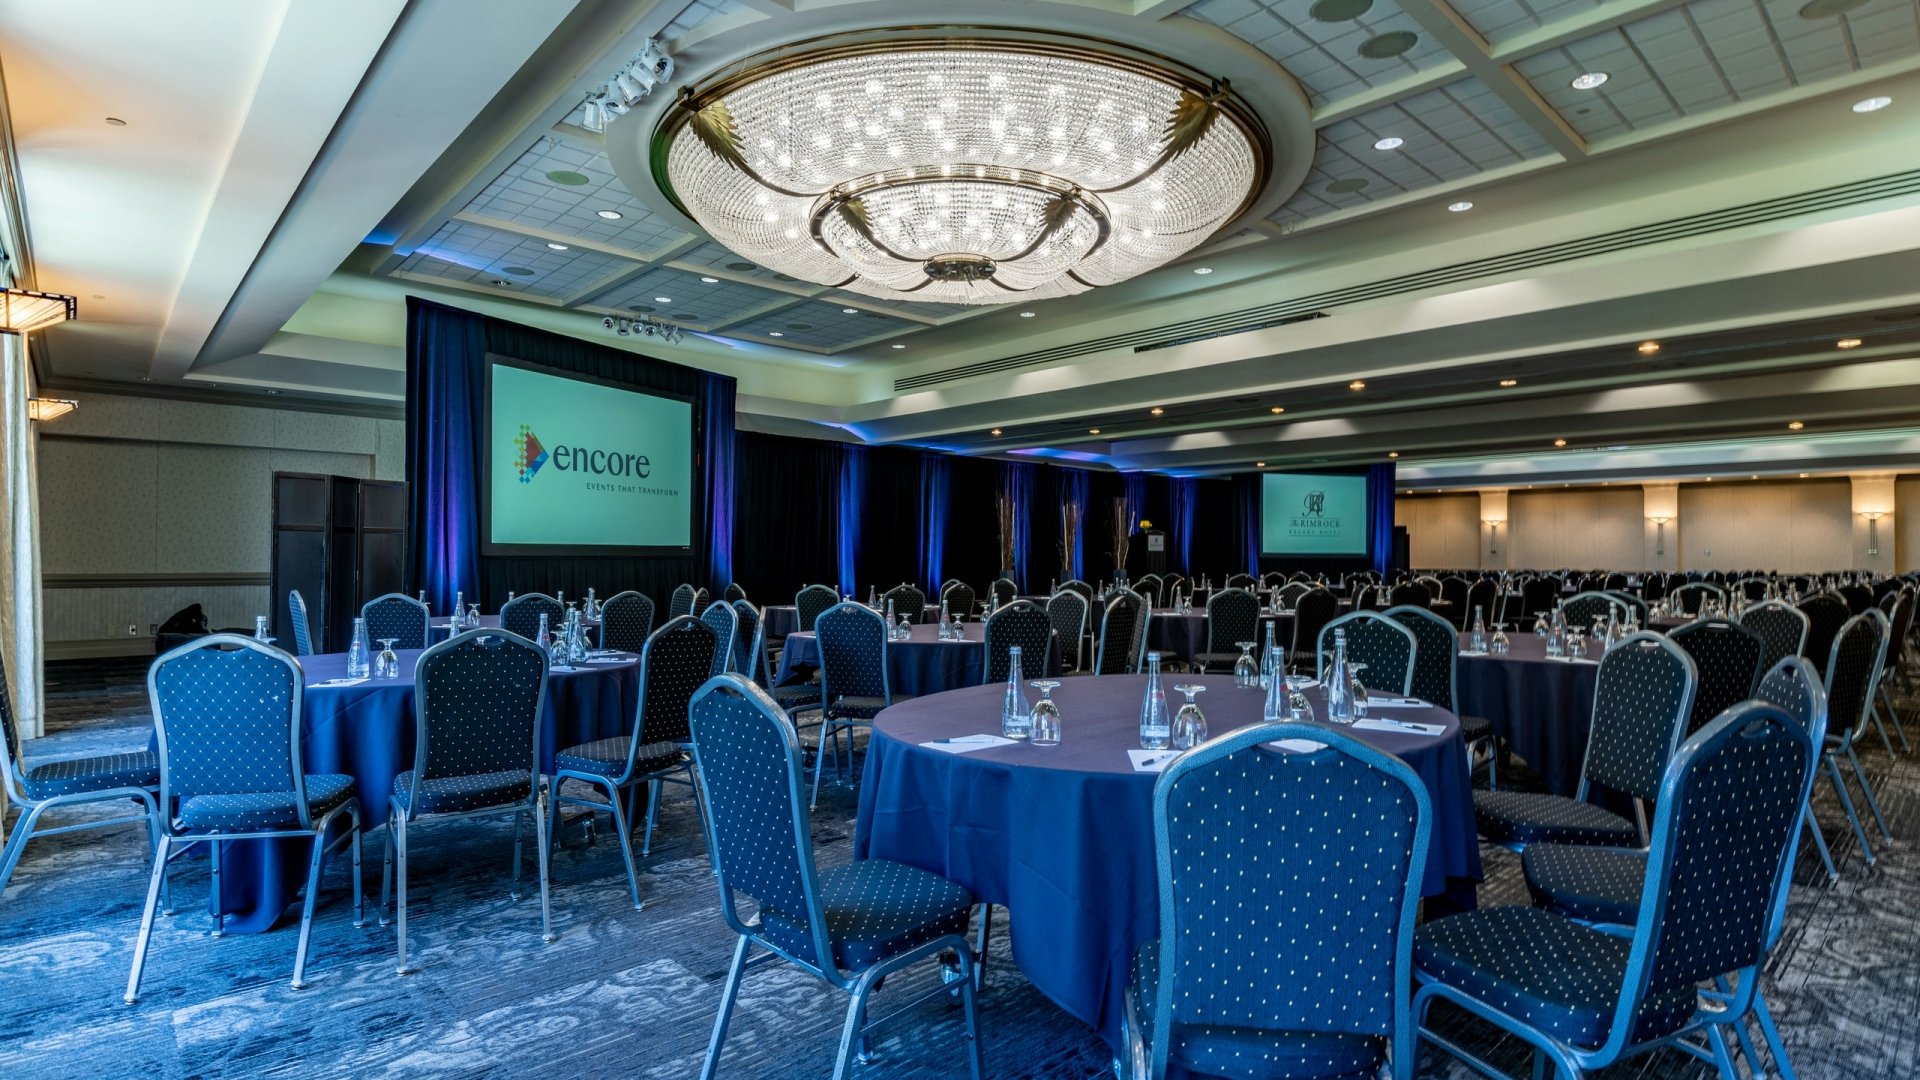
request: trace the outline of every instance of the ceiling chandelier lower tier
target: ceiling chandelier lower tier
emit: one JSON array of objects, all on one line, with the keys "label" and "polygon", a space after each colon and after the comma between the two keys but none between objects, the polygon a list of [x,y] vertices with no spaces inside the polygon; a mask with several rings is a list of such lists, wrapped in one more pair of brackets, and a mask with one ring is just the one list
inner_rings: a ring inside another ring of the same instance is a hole
[{"label": "ceiling chandelier lower tier", "polygon": [[795,278],[887,299],[975,305],[1063,296],[1122,281],[1166,263],[1200,244],[1245,210],[1267,179],[1268,141],[1256,117],[1225,85],[1185,73],[1169,63],[1094,51],[1074,41],[941,39],[818,46],[770,53],[704,85],[684,88],[654,134],[653,167],[664,191],[719,242],[750,261]]}]

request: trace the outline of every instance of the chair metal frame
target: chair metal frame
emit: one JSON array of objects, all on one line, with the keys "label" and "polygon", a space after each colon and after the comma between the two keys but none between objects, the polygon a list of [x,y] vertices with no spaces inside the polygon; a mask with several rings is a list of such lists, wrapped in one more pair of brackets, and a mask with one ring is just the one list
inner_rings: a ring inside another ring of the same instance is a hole
[{"label": "chair metal frame", "polygon": [[[311,838],[311,851],[291,988],[303,990],[315,906],[325,857],[347,846],[352,850],[355,928],[365,926],[364,899],[361,885],[362,811],[357,792],[315,819],[305,788],[304,756],[301,743],[304,682],[301,667],[293,655],[243,635],[213,634],[187,643],[158,658],[149,669],[146,682],[153,716],[160,773],[158,808],[153,814],[155,851],[141,923],[124,1000],[129,1005],[136,1004],[152,934],[155,912],[166,893],[171,907],[166,875],[169,860],[198,843],[207,843],[211,853],[211,892],[217,907],[221,884],[221,855],[225,840]],[[286,704],[291,795],[297,819],[296,826],[226,832],[192,830],[172,818],[173,795],[170,780],[170,744],[158,679],[167,666],[180,658],[205,649],[252,652],[285,666],[290,690]],[[347,820],[346,832],[329,844],[326,833],[344,813]],[[221,937],[225,914],[216,913],[213,935]],[[149,808],[157,805],[147,796]]]},{"label": "chair metal frame", "polygon": [[722,637],[722,632],[709,621],[709,615],[726,624],[724,639],[717,646],[709,676],[718,675],[735,670],[734,662],[739,629],[739,613],[730,603],[723,601],[713,601],[695,616],[715,631],[716,637]]},{"label": "chair metal frame", "polygon": [[[1064,669],[1076,672],[1080,671],[1084,663],[1085,645],[1090,604],[1078,591],[1063,588],[1048,599],[1046,609],[1050,620],[1053,624],[1056,635],[1060,634],[1060,626],[1054,615],[1054,604],[1059,601],[1077,606],[1077,621],[1073,636],[1073,656],[1070,668],[1066,663],[1065,650],[1062,645],[1062,665]],[[1071,600],[1062,601],[1063,596]]]},{"label": "chair metal frame", "polygon": [[[1218,590],[1209,596],[1206,606],[1207,635],[1205,648],[1194,658],[1196,670],[1205,672],[1209,665],[1218,662],[1218,657],[1231,655],[1219,646],[1226,644],[1238,649],[1240,641],[1252,641],[1259,647],[1261,619],[1261,602],[1255,594],[1244,589],[1231,588]],[[1224,643],[1216,640],[1218,623],[1215,617],[1215,607],[1221,604],[1252,605],[1251,626],[1247,637]],[[1236,655],[1225,661],[1229,673],[1237,661]]]},{"label": "chair metal frame", "polygon": [[288,592],[288,608],[290,627],[295,645],[295,655],[303,657],[314,654],[310,621],[304,598],[299,590],[295,589]]},{"label": "chair metal frame", "polygon": [[1834,636],[1822,685],[1830,703],[1834,696],[1835,667],[1842,645],[1857,623],[1874,623],[1879,641],[1861,696],[1860,715],[1856,717],[1829,717],[1826,740],[1821,749],[1821,756],[1868,866],[1874,866],[1876,859],[1865,828],[1845,784],[1838,757],[1845,755],[1866,802],[1888,846],[1894,843],[1889,827],[1854,749],[1873,717],[1874,697],[1889,649],[1889,627],[1885,615],[1874,607],[1860,614],[1850,617]]},{"label": "chair metal frame", "polygon": [[[1317,672],[1318,677],[1324,678],[1333,646],[1333,633],[1355,625],[1381,625],[1392,629],[1405,637],[1408,644],[1408,657],[1406,670],[1396,693],[1402,695],[1410,692],[1415,667],[1418,661],[1418,640],[1411,630],[1385,613],[1370,611],[1353,611],[1335,618],[1321,628],[1317,644],[1320,662]],[[1418,607],[1418,605],[1402,605],[1406,607]]]},{"label": "chair metal frame", "polygon": [[[370,620],[369,611],[378,605],[384,605],[398,602],[408,609],[417,609],[421,623],[421,649],[432,643],[432,624],[431,613],[427,606],[416,599],[397,592],[390,592],[369,600],[360,607],[359,616],[362,620]],[[410,647],[403,643],[399,647],[404,649]],[[374,632],[369,626],[370,637]],[[377,637],[370,645],[377,643]]]}]

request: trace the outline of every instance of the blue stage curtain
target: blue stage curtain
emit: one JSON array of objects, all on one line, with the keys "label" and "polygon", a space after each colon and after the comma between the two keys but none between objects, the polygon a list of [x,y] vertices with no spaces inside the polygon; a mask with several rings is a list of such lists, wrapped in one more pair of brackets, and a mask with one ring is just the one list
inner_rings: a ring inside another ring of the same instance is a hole
[{"label": "blue stage curtain", "polygon": [[1086,535],[1090,497],[1089,473],[1078,469],[1063,469],[1060,485],[1062,506],[1071,505],[1079,510],[1079,528],[1070,551],[1066,553],[1065,576],[1070,579],[1085,580],[1085,563]]},{"label": "blue stage curtain", "polygon": [[1197,478],[1172,478],[1171,491],[1173,553],[1177,560],[1174,568],[1181,574],[1191,576],[1193,543],[1198,497],[1198,482]]},{"label": "blue stage curtain", "polygon": [[1029,551],[1032,531],[1030,506],[1034,484],[1034,466],[1026,463],[1006,463],[1004,474],[1004,489],[1013,507],[1013,579],[1021,592],[1028,592],[1028,570],[1031,560]]},{"label": "blue stage curtain", "polygon": [[944,585],[944,555],[950,492],[950,472],[948,459],[941,455],[929,453],[921,457],[920,526],[920,579],[929,590],[929,596],[937,596]]},{"label": "blue stage curtain", "polygon": [[409,563],[415,588],[425,589],[434,611],[446,611],[457,591],[478,596],[481,590],[478,486],[481,481],[475,447],[482,438],[484,391],[474,369],[481,366],[486,349],[483,317],[476,314],[409,299],[406,421],[408,434],[406,462],[410,504]]},{"label": "blue stage curtain", "polygon": [[734,462],[736,382],[731,377],[707,377],[701,379],[695,402],[696,410],[705,417],[701,457],[704,484],[699,492],[695,521],[705,523],[707,531],[707,576],[714,596],[733,579]]},{"label": "blue stage curtain", "polygon": [[1241,540],[1241,550],[1236,553],[1239,564],[1229,572],[1243,572],[1256,576],[1260,575],[1261,531],[1261,482],[1260,473],[1238,474],[1233,477],[1235,521]]},{"label": "blue stage curtain", "polygon": [[866,449],[860,446],[844,445],[841,450],[838,490],[836,496],[837,539],[837,575],[842,596],[857,596],[857,569],[861,537],[861,507],[864,490]]},{"label": "blue stage curtain", "polygon": [[1369,555],[1373,569],[1383,574],[1389,570],[1393,554],[1397,466],[1394,461],[1370,465],[1368,472],[1368,506],[1370,524]]}]

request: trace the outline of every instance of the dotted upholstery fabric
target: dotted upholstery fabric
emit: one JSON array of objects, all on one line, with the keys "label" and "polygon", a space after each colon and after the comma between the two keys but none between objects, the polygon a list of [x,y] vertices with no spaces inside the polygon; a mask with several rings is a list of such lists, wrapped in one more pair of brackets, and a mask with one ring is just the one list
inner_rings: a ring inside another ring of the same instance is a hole
[{"label": "dotted upholstery fabric", "polygon": [[1122,588],[1119,595],[1134,610],[1134,619],[1129,647],[1129,670],[1137,673],[1145,671],[1145,656],[1150,627],[1151,606],[1145,597],[1129,589]]},{"label": "dotted upholstery fabric", "polygon": [[697,613],[703,606],[697,602],[697,591],[693,585],[684,583],[675,589],[671,596],[668,614],[669,619]]},{"label": "dotted upholstery fabric", "polygon": [[199,796],[291,791],[295,788],[293,766],[294,701],[298,672],[282,653],[271,654],[257,649],[206,644],[158,661],[152,673],[155,721],[165,753],[164,779],[170,802]]},{"label": "dotted upholstery fabric", "polygon": [[655,744],[684,744],[690,741],[688,705],[693,695],[709,677],[719,645],[718,636],[709,623],[684,616],[671,621],[650,639],[643,654],[638,732],[642,749]]},{"label": "dotted upholstery fabric", "polygon": [[1636,824],[1592,804],[1558,795],[1504,790],[1475,790],[1473,794],[1476,826],[1481,834],[1494,842],[1524,844],[1547,842],[1587,845],[1633,845],[1639,841]]},{"label": "dotted upholstery fabric", "polygon": [[1812,735],[1817,735],[1815,727],[1825,731],[1827,718],[1825,714],[1815,717],[1815,711],[1825,703],[1816,701],[1814,686],[1809,680],[1807,668],[1798,665],[1770,669],[1762,679],[1753,696],[1783,709]]},{"label": "dotted upholstery fabric", "polygon": [[[867,859],[819,871],[815,890],[824,916],[835,965],[846,972],[858,972],[940,936],[966,933],[974,899],[965,887],[919,868],[883,859]],[[773,904],[761,908],[761,931],[771,941],[801,956],[812,953],[811,928],[804,916]]]},{"label": "dotted upholstery fabric", "polygon": [[1241,573],[1228,576],[1224,587],[1231,589],[1237,588],[1250,590],[1255,587],[1256,582],[1252,575]]},{"label": "dotted upholstery fabric", "polygon": [[1688,734],[1703,727],[1727,708],[1750,699],[1761,676],[1767,670],[1762,665],[1767,647],[1758,635],[1732,622],[1716,619],[1691,623],[1672,631],[1668,637],[1694,660],[1698,676],[1698,683],[1686,730]]},{"label": "dotted upholstery fabric", "polygon": [[1011,648],[1018,645],[1022,652],[1022,679],[1041,678],[1046,675],[1048,658],[1052,651],[1053,624],[1046,611],[1032,601],[1015,601],[987,618],[984,629],[987,652],[986,682],[991,683],[1004,682],[1009,676]]},{"label": "dotted upholstery fabric", "polygon": [[[1458,713],[1454,688],[1459,644],[1453,626],[1437,614],[1423,608],[1395,608],[1386,613],[1414,634],[1417,645],[1409,694]],[[1466,729],[1465,717],[1461,719],[1463,735]]]},{"label": "dotted upholstery fabric", "polygon": [[[1385,1058],[1386,1040],[1376,1036],[1333,1032],[1273,1030],[1268,1028],[1176,1023],[1172,1027],[1168,1059],[1192,1073],[1244,1080],[1266,1080],[1283,1077],[1292,1080],[1373,1080]],[[1145,941],[1135,956],[1132,973],[1140,1008],[1140,1021],[1150,1039],[1153,1028],[1160,972],[1160,938]]]},{"label": "dotted upholstery fabric", "polygon": [[1434,597],[1425,587],[1417,583],[1407,582],[1392,587],[1388,594],[1387,601],[1388,606],[1407,606],[1430,607]]},{"label": "dotted upholstery fabric", "polygon": [[941,595],[950,615],[958,615],[964,620],[971,619],[977,606],[977,598],[973,587],[955,581],[944,588]]},{"label": "dotted upholstery fabric", "polygon": [[[254,792],[223,795],[202,795],[185,799],[180,805],[177,818],[178,825],[190,830],[235,832],[301,827],[298,793],[290,790],[279,792]],[[349,775],[322,774],[304,776],[305,793],[311,819],[322,816],[355,797],[355,780]]]},{"label": "dotted upholstery fabric", "polygon": [[1259,641],[1258,633],[1260,601],[1253,593],[1239,589],[1224,589],[1211,596],[1207,603],[1207,644],[1205,650],[1194,659],[1203,671],[1231,671],[1240,654],[1237,642]]},{"label": "dotted upholstery fabric", "polygon": [[1761,664],[1763,670],[1769,670],[1783,658],[1800,655],[1809,631],[1808,619],[1801,611],[1781,601],[1767,601],[1746,610],[1740,617],[1740,623],[1759,637],[1763,644]]},{"label": "dotted upholstery fabric", "polygon": [[1680,727],[1687,717],[1687,692],[1696,679],[1689,662],[1677,648],[1664,647],[1661,640],[1644,638],[1622,642],[1604,654],[1599,663],[1588,752],[1584,770],[1585,777],[1620,793],[1651,801],[1656,797]]},{"label": "dotted upholstery fabric", "polygon": [[652,632],[655,613],[653,601],[644,594],[630,590],[621,592],[610,598],[602,605],[601,620],[601,647],[631,652],[641,651]]},{"label": "dotted upholstery fabric", "polygon": [[747,600],[747,595],[743,587],[736,583],[730,582],[723,591],[722,599],[729,603],[734,603]]},{"label": "dotted upholstery fabric", "polygon": [[785,711],[790,712],[819,708],[822,704],[822,691],[821,684],[817,682],[806,682],[765,688],[766,693]]},{"label": "dotted upholstery fabric", "polygon": [[882,616],[858,604],[842,604],[821,615],[815,625],[824,695],[829,704],[852,711],[836,714],[831,707],[828,714],[870,717],[877,709],[868,710],[873,702],[879,702],[882,708],[890,699],[886,669],[886,630]]},{"label": "dotted upholstery fabric", "polygon": [[1011,603],[1017,598],[1018,590],[1016,583],[1008,578],[1003,577],[995,580],[991,585],[991,589],[996,601],[996,607]]},{"label": "dotted upholstery fabric", "polygon": [[1083,598],[1087,600],[1091,609],[1094,599],[1094,591],[1089,584],[1078,579],[1071,579],[1060,584],[1061,591],[1074,591],[1079,593]]},{"label": "dotted upholstery fabric", "polygon": [[[21,776],[21,787],[28,799],[37,801],[58,796],[125,788],[155,789],[159,784],[158,756],[150,751],[62,760],[26,768]],[[0,721],[11,725],[12,719],[10,715]],[[0,685],[0,693],[6,693],[4,685]]]},{"label": "dotted upholstery fabric", "polygon": [[1082,663],[1083,640],[1086,634],[1089,603],[1079,592],[1063,588],[1047,600],[1047,611],[1052,627],[1063,653],[1063,667],[1077,671]]},{"label": "dotted upholstery fabric", "polygon": [[754,671],[757,652],[762,648],[760,612],[749,602],[741,598],[731,602],[737,617],[737,631],[733,651],[728,670],[749,675]]},{"label": "dotted upholstery fabric", "polygon": [[[538,725],[546,665],[541,649],[529,643],[502,635],[478,633],[435,646],[420,658],[416,671],[415,706],[418,722],[414,768],[395,778],[395,794],[409,814],[478,808],[532,797],[537,774]],[[416,806],[408,794],[418,772],[422,792]]]},{"label": "dotted upholstery fabric", "polygon": [[0,766],[9,770],[9,774],[18,777],[24,773],[22,741],[17,726],[17,720],[12,706],[10,684],[5,663],[0,659],[0,739],[4,744],[6,759]]},{"label": "dotted upholstery fabric", "polygon": [[1339,601],[1330,590],[1316,587],[1300,598],[1296,604],[1292,640],[1288,646],[1288,655],[1294,663],[1310,660],[1314,656],[1322,629],[1339,615]]},{"label": "dotted upholstery fabric", "polygon": [[1332,662],[1335,632],[1345,631],[1347,661],[1368,665],[1360,677],[1366,687],[1402,694],[1409,692],[1417,651],[1417,639],[1397,621],[1373,612],[1356,612],[1335,620],[1321,630],[1319,648],[1322,658],[1322,670]]},{"label": "dotted upholstery fabric", "polygon": [[902,584],[890,589],[880,597],[880,606],[883,612],[889,599],[893,602],[896,618],[905,617],[910,626],[922,623],[926,605],[926,597],[924,592],[912,584]]},{"label": "dotted upholstery fabric", "polygon": [[[1594,1048],[1604,1042],[1620,998],[1632,942],[1572,922],[1559,915],[1538,908],[1504,907],[1468,912],[1435,920],[1415,930],[1414,959],[1423,979],[1431,977],[1463,991],[1528,1024],[1576,1046]],[[1691,985],[1648,996],[1636,1015],[1635,1040],[1653,1039],[1680,1028],[1693,1013],[1696,997]]]},{"label": "dotted upholstery fabric", "polygon": [[709,656],[709,677],[716,676],[728,671],[735,654],[735,644],[739,636],[738,614],[733,607],[723,602],[717,602],[707,606],[700,616],[700,621],[706,624],[714,633],[716,641],[715,651]]},{"label": "dotted upholstery fabric", "polygon": [[394,639],[396,649],[424,649],[427,643],[430,614],[427,607],[413,598],[391,592],[368,602],[361,608],[361,616],[365,621],[371,648],[378,649],[380,641]]},{"label": "dotted upholstery fabric", "polygon": [[1521,857],[1528,887],[1536,905],[1574,918],[1601,923],[1631,925],[1637,918],[1647,866],[1646,852],[1623,849],[1546,843],[1529,846]]},{"label": "dotted upholstery fabric", "polygon": [[1310,582],[1295,580],[1279,588],[1276,598],[1284,607],[1291,607],[1300,597],[1312,590],[1313,586]]},{"label": "dotted upholstery fabric", "polygon": [[1798,609],[1808,618],[1808,630],[1801,653],[1824,675],[1826,671],[1831,649],[1842,627],[1852,615],[1845,601],[1831,594],[1819,594],[1802,599]]},{"label": "dotted upholstery fabric", "polygon": [[1583,592],[1570,598],[1563,603],[1561,610],[1569,627],[1585,630],[1590,629],[1596,617],[1604,620],[1609,614],[1625,615],[1616,598],[1601,592]]},{"label": "dotted upholstery fabric", "polygon": [[1637,625],[1645,628],[1650,617],[1650,607],[1645,600],[1628,592],[1609,590],[1606,595],[1613,597],[1631,613]]},{"label": "dotted upholstery fabric", "polygon": [[414,805],[414,773],[411,769],[396,776],[392,796],[409,817],[423,814],[464,812],[526,800],[531,797],[534,774],[528,769],[513,770],[509,769],[469,775],[440,777],[423,781],[419,784],[418,805]]},{"label": "dotted upholstery fabric", "polygon": [[530,593],[517,596],[502,607],[500,614],[500,625],[502,629],[532,641],[537,637],[541,614],[547,615],[549,631],[558,634],[565,618],[565,608],[556,598],[538,593]]},{"label": "dotted upholstery fabric", "polygon": [[299,590],[292,590],[289,594],[288,603],[296,656],[309,656],[314,652],[311,635],[310,622],[306,604]]},{"label": "dotted upholstery fabric", "polygon": [[1117,595],[1107,602],[1102,624],[1095,673],[1099,675],[1124,674],[1132,670],[1132,644],[1140,611],[1125,595]]},{"label": "dotted upholstery fabric", "polygon": [[1493,728],[1490,720],[1484,717],[1465,715],[1459,715],[1458,718],[1462,735],[1464,741],[1470,743],[1493,735]]},{"label": "dotted upholstery fabric", "polygon": [[613,780],[627,776],[630,756],[633,756],[633,775],[639,775],[675,768],[685,763],[686,758],[678,743],[666,742],[641,745],[638,755],[632,755],[633,743],[631,737],[619,736],[583,744],[558,752],[555,758],[556,770],[600,776]]},{"label": "dotted upholstery fabric", "polygon": [[1871,698],[1882,652],[1884,623],[1881,615],[1876,611],[1849,619],[1834,643],[1826,679],[1829,713],[1829,740],[1838,741],[1850,735],[1857,737],[1864,734],[1870,717]]},{"label": "dotted upholstery fabric", "polygon": [[1150,606],[1157,606],[1161,603],[1164,586],[1162,580],[1157,575],[1147,574],[1131,583],[1130,587],[1148,601]]},{"label": "dotted upholstery fabric", "polygon": [[820,614],[841,602],[839,594],[833,588],[823,585],[810,585],[796,593],[795,604],[799,630],[809,632],[815,630],[815,621]]}]

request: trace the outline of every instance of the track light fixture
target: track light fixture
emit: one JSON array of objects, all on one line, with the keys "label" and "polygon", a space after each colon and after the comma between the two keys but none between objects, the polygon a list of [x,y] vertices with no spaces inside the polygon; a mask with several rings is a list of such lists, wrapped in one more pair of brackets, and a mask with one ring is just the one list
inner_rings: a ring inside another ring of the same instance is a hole
[{"label": "track light fixture", "polygon": [[602,319],[603,328],[614,332],[619,336],[633,336],[656,337],[670,344],[678,343],[682,336],[682,329],[677,325],[649,317],[630,318],[623,316],[609,316]]},{"label": "track light fixture", "polygon": [[657,41],[649,38],[643,49],[629,63],[588,96],[584,104],[583,126],[594,131],[604,131],[606,124],[635,107],[660,83],[671,79],[674,71],[674,60],[662,51]]}]

